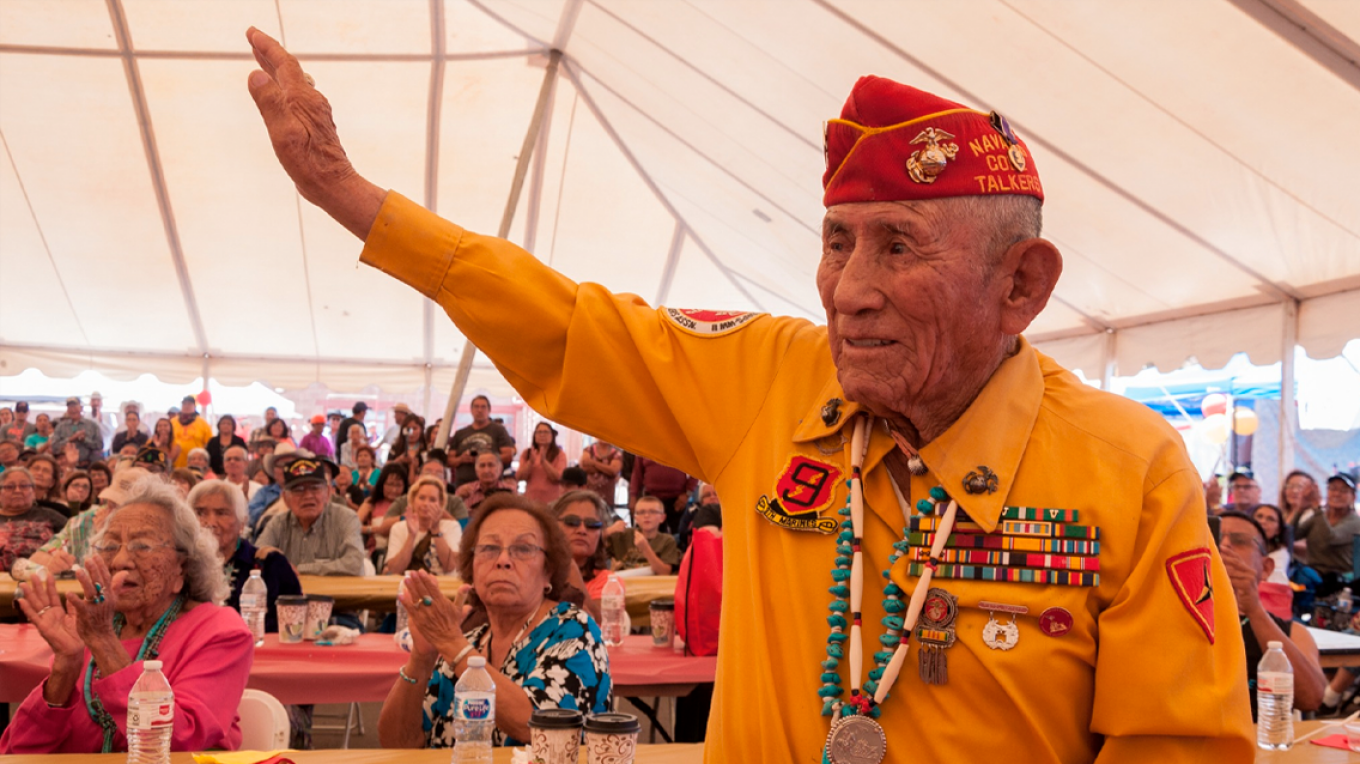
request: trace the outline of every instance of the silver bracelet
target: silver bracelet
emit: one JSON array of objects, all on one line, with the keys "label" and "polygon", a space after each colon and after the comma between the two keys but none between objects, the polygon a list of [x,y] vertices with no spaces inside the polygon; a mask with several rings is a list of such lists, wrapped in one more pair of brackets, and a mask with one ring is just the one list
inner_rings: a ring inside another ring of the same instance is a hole
[{"label": "silver bracelet", "polygon": [[456,672],[458,663],[462,662],[474,649],[474,645],[470,643],[464,647],[450,663],[450,668]]}]

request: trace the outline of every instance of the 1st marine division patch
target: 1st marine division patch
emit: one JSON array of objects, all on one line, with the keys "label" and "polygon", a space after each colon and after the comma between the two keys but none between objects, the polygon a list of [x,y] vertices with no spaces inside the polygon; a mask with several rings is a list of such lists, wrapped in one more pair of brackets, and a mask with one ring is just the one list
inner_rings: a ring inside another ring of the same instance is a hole
[{"label": "1st marine division patch", "polygon": [[820,517],[819,513],[831,505],[835,486],[842,473],[838,467],[797,454],[790,459],[777,481],[773,491],[774,497],[762,496],[757,505],[757,511],[769,521],[781,527],[793,530],[814,531],[828,534],[835,533],[839,522],[833,517]]},{"label": "1st marine division patch", "polygon": [[707,337],[716,337],[731,333],[753,319],[764,314],[753,312],[740,312],[691,309],[663,308],[663,313],[669,321],[681,329],[698,336]]}]

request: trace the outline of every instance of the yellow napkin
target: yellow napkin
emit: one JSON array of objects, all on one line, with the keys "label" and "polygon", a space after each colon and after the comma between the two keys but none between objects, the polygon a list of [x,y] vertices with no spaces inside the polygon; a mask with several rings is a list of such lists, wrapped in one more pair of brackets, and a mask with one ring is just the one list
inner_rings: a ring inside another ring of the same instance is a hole
[{"label": "yellow napkin", "polygon": [[193,754],[193,758],[196,764],[257,764],[274,758],[285,752],[280,750],[271,752],[249,751],[227,752],[213,752],[197,754]]}]

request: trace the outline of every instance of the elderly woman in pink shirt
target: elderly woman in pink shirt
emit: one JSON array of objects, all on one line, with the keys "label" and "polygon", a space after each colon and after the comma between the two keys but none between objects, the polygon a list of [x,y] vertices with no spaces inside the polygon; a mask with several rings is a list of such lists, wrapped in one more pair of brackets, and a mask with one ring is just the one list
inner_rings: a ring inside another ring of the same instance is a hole
[{"label": "elderly woman in pink shirt", "polygon": [[53,581],[46,575],[23,584],[19,606],[55,653],[49,676],[24,699],[0,742],[0,754],[126,752],[128,696],[148,660],[160,660],[175,697],[172,751],[236,749],[242,741],[236,713],[253,659],[253,639],[238,614],[217,604],[227,595],[216,542],[171,485],[153,476],[134,482],[129,497],[91,544],[92,552],[77,575],[84,595],[68,595],[63,606]]},{"label": "elderly woman in pink shirt", "polygon": [[535,428],[532,445],[520,455],[520,464],[516,478],[527,482],[523,495],[549,506],[562,494],[561,473],[567,466],[565,454],[556,443],[557,431],[546,422],[540,422]]}]

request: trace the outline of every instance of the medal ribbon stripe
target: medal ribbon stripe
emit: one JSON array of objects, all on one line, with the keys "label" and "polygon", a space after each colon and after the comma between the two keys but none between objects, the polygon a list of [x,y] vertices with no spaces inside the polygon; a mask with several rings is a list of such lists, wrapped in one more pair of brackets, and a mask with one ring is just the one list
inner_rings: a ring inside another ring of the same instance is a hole
[{"label": "medal ribbon stripe", "polygon": [[[946,544],[946,548],[974,548],[1064,554],[1098,555],[1100,550],[1100,542],[1066,539],[1049,539],[1034,537],[1020,537],[985,534],[958,534],[952,536]],[[913,547],[929,547],[933,543],[936,533],[917,532],[908,534],[907,541]]]},{"label": "medal ribbon stripe", "polygon": [[[939,556],[942,563],[957,563],[1014,567],[1095,571],[1100,569],[1099,558],[1092,556],[1075,556],[967,549],[954,549],[945,551]],[[929,550],[921,547],[912,547],[909,552],[911,561],[926,561],[929,557]]]},{"label": "medal ribbon stripe", "polygon": [[1015,507],[1004,507],[1000,517],[1004,520],[1041,521],[1064,523],[1074,523],[1079,522],[1079,515],[1078,510],[1057,509],[1049,508]]},{"label": "medal ribbon stripe", "polygon": [[[1099,526],[1044,522],[1012,521],[1001,521],[1001,534],[1006,535],[1094,540],[1099,540]],[[910,522],[909,532],[923,532],[936,530],[941,520],[936,517],[913,517]],[[965,532],[981,532],[982,528],[975,523],[969,522],[957,522],[954,530]]]},{"label": "medal ribbon stripe", "polygon": [[[1002,582],[1031,583],[1087,587],[1099,585],[1099,573],[1041,569],[1015,568],[954,564],[940,564],[933,575],[937,577],[947,579],[974,580]],[[920,576],[926,567],[924,563],[914,562],[908,565],[907,573],[911,576]]]}]

